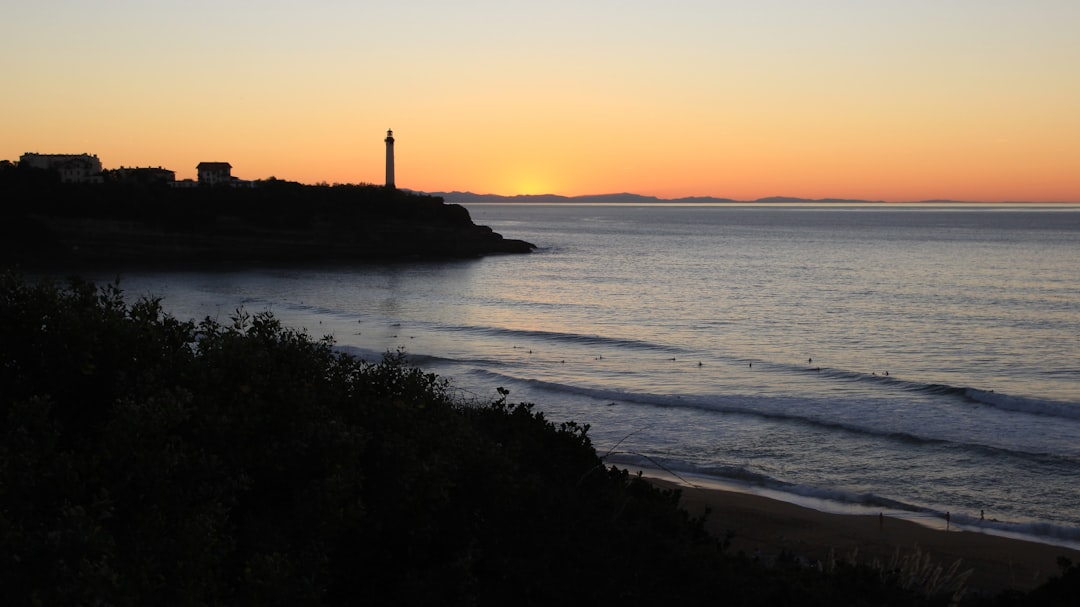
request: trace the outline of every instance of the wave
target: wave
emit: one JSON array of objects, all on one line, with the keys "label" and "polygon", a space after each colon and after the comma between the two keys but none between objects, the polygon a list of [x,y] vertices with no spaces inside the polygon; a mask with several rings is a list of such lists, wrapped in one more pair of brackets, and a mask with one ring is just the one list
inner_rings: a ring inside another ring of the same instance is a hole
[{"label": "wave", "polygon": [[505,337],[526,340],[535,340],[577,345],[604,347],[614,349],[626,348],[661,352],[666,353],[687,353],[684,349],[667,345],[641,340],[574,333],[497,327],[472,326],[464,325],[455,326],[443,325],[439,329],[453,333],[466,333],[491,337]]},{"label": "wave", "polygon": [[[435,366],[443,364],[463,364],[487,367],[499,367],[503,362],[494,359],[484,358],[472,358],[468,359],[456,358],[450,358],[427,354],[414,354],[402,349],[406,363],[417,367],[430,366]],[[387,354],[386,350],[377,351],[373,349],[347,345],[335,345],[334,350],[368,362],[378,362]]]},{"label": "wave", "polygon": [[788,497],[788,501],[803,503],[798,498],[823,501],[832,504],[836,510],[844,510],[852,507],[882,509],[911,514],[934,514],[934,511],[917,505],[867,492],[861,493],[795,484],[737,466],[700,466],[672,459],[647,457],[634,453],[617,453],[605,458],[607,463],[644,468],[658,468],[681,478],[692,485],[694,480],[705,482],[720,481],[745,488],[767,489]]},{"label": "wave", "polygon": [[[1016,396],[972,387],[920,381],[892,376],[886,371],[869,373],[842,369],[777,363],[769,361],[727,356],[713,352],[708,356],[722,361],[743,364],[749,362],[759,369],[808,375],[827,381],[853,383],[925,395],[949,397],[1008,412],[1055,417],[1072,420],[1080,420],[1080,403],[1067,402]],[[647,340],[579,333],[478,325],[452,325],[427,321],[408,321],[412,325],[436,332],[532,343],[532,348],[542,349],[544,342],[556,347],[571,346],[659,353],[667,357],[701,356],[702,353],[671,345]],[[506,362],[481,356],[468,360],[412,354],[413,359],[422,363],[458,363],[499,368]],[[316,305],[307,305],[302,303],[288,304],[294,308],[321,315],[359,319],[363,323],[374,319],[367,314],[346,312]]]},{"label": "wave", "polygon": [[[603,401],[616,401],[647,406],[688,408],[717,413],[753,416],[758,418],[791,422],[824,429],[877,438],[906,444],[935,445],[966,449],[996,456],[1009,456],[1046,463],[1072,462],[1076,459],[1063,454],[1029,451],[1008,447],[960,440],[947,436],[928,436],[920,433],[870,425],[827,416],[839,410],[834,401],[807,397],[741,395],[737,394],[691,395],[666,395],[625,391],[616,389],[594,388],[536,379],[524,379],[489,369],[474,369],[472,375],[498,382],[520,382],[540,390],[576,395]],[[921,431],[923,424],[915,424]]]},{"label": "wave", "polygon": [[915,393],[955,397],[1004,411],[1054,417],[1075,420],[1080,420],[1080,403],[1075,403],[1015,396],[977,388],[936,383],[926,383],[875,373],[870,374],[827,368],[799,368],[802,372],[813,373],[832,380],[870,383]]},{"label": "wave", "polygon": [[[947,512],[868,492],[856,492],[790,483],[736,466],[699,466],[676,460],[645,456],[635,453],[617,452],[604,456],[605,463],[612,465],[665,472],[693,486],[718,482],[735,490],[754,492],[765,490],[769,497],[819,510],[844,514],[870,514],[881,512],[887,516],[907,519],[916,522],[943,521]],[[1080,528],[1064,525],[1034,521],[1004,521],[961,512],[949,512],[951,524],[961,528],[1076,549],[1080,548]]]},{"label": "wave", "polygon": [[971,388],[966,388],[962,390],[965,397],[975,402],[998,409],[1006,411],[1080,420],[1080,405],[1073,403],[1019,397]]},{"label": "wave", "polygon": [[373,349],[344,345],[333,345],[334,351],[346,354],[360,360],[367,362],[379,362],[385,355],[387,351],[377,351]]},{"label": "wave", "polygon": [[535,329],[519,329],[490,325],[470,325],[448,324],[442,322],[412,319],[405,321],[397,318],[376,316],[357,312],[345,312],[329,308],[298,304],[291,304],[291,309],[311,314],[353,319],[363,323],[385,324],[389,326],[401,326],[403,323],[411,327],[436,333],[502,340],[508,340],[533,343],[532,348],[536,348],[545,343],[561,346],[581,346],[603,348],[614,350],[632,350],[684,355],[689,354],[688,350],[675,346],[640,339],[569,332],[539,330]]}]

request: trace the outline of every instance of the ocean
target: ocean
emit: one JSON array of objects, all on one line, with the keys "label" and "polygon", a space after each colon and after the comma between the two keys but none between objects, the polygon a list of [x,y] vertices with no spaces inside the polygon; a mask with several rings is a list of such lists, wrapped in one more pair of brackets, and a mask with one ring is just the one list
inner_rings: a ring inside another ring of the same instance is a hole
[{"label": "ocean", "polygon": [[551,420],[586,423],[598,452],[612,465],[658,470],[690,482],[764,494],[829,511],[883,514],[943,526],[946,512],[955,526],[1080,548],[1080,205],[717,204],[709,205],[576,204],[466,204],[475,222],[539,246],[534,254],[476,259],[186,272],[127,272],[118,276],[127,296],[158,296],[174,317],[226,321],[239,309],[273,312],[282,322],[316,336],[331,335],[340,349],[369,360],[403,349],[416,365],[451,379],[460,398],[480,402],[498,399],[497,387],[508,389],[510,402],[531,402]]}]

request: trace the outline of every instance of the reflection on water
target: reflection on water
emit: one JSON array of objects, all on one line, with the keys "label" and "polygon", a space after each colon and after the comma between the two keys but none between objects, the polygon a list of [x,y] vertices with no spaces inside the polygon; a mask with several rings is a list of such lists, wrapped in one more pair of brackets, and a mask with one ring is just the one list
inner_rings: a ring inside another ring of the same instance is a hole
[{"label": "reflection on water", "polygon": [[1080,209],[825,207],[478,205],[469,208],[477,222],[541,246],[533,255],[408,264],[360,264],[348,267],[124,276],[122,285],[133,294],[154,293],[179,317],[227,317],[237,307],[272,311],[288,325],[334,336],[340,346],[369,357],[402,347],[435,371],[453,378],[461,393],[488,400],[500,385],[511,389],[511,399],[532,400],[551,417],[591,423],[593,440],[602,451],[619,445],[623,462],[642,456],[674,469],[799,495],[915,513],[991,511],[1004,521],[1045,521],[1079,535],[1080,412]]}]

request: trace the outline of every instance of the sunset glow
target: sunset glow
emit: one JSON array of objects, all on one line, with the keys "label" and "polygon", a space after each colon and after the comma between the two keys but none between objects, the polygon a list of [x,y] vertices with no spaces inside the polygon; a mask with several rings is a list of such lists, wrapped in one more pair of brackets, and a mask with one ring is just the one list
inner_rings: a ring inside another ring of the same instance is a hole
[{"label": "sunset glow", "polygon": [[1080,201],[1080,4],[1074,0],[883,0],[879,2],[771,0],[750,2],[650,1],[597,2],[435,1],[266,3],[249,0],[198,0],[163,8],[147,1],[8,3],[1,23],[0,159],[15,161],[25,152],[98,154],[105,167],[164,166],[189,179],[200,161],[228,161],[237,177],[337,183],[382,182],[385,131],[395,129],[397,185],[414,190],[512,194],[633,192],[663,197],[714,196],[747,200],[772,195],[890,200]]}]

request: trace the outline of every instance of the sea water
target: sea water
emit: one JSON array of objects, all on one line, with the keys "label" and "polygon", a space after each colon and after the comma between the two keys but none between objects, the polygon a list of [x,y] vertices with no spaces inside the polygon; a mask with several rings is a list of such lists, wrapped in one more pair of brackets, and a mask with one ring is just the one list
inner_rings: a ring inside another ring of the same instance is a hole
[{"label": "sea water", "polygon": [[595,446],[608,463],[659,469],[696,483],[719,482],[836,511],[863,511],[937,522],[950,512],[952,524],[1073,545],[1080,541],[1080,205],[700,205],[468,204],[475,222],[538,245],[535,254],[462,260],[120,275],[121,286],[130,296],[157,295],[175,317],[226,321],[238,310],[271,311],[288,326],[306,329],[314,338],[330,334],[341,349],[370,360],[403,348],[416,364],[451,379],[460,398],[482,402],[498,399],[497,387],[510,390],[510,402],[530,401],[550,419],[587,422]]}]

